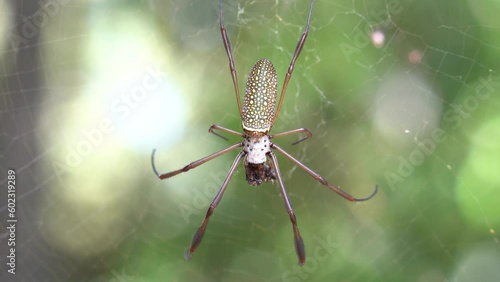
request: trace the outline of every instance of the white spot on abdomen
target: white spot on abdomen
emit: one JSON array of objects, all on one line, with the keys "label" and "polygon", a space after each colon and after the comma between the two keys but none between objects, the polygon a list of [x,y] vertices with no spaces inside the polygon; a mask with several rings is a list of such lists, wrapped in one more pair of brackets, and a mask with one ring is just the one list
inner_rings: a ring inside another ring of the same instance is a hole
[{"label": "white spot on abdomen", "polygon": [[247,158],[248,163],[257,164],[263,164],[266,160],[266,155],[270,150],[270,146],[269,137],[267,135],[259,137],[247,137],[244,142],[244,150],[247,154]]}]

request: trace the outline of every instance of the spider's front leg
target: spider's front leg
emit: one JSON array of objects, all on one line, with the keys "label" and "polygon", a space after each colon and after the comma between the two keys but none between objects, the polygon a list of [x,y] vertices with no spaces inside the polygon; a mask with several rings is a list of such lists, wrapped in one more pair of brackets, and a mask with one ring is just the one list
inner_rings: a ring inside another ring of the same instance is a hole
[{"label": "spider's front leg", "polygon": [[298,228],[297,223],[296,217],[294,212],[285,187],[281,175],[277,159],[274,153],[271,151],[269,154],[270,158],[270,162],[276,171],[276,175],[277,179],[284,201],[286,210],[289,215],[292,224],[294,235],[294,242],[297,255],[299,259],[299,264],[300,266],[304,265],[306,261],[305,248],[303,241]]},{"label": "spider's front leg", "polygon": [[186,260],[189,260],[201,242],[203,237],[210,217],[215,209],[218,205],[226,189],[231,178],[234,173],[237,166],[241,159],[245,154],[242,150],[235,159],[221,187],[211,204],[202,223],[195,233],[192,240],[190,249],[187,251],[185,256]]}]

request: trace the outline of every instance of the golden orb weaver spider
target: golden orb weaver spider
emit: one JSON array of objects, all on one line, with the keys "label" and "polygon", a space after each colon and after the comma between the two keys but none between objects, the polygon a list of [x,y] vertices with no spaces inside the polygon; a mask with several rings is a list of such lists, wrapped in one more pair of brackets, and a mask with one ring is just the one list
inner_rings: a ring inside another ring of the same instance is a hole
[{"label": "golden orb weaver spider", "polygon": [[192,240],[191,245],[185,256],[188,261],[199,245],[203,237],[210,217],[219,203],[237,166],[243,157],[247,184],[257,186],[264,182],[277,180],[288,213],[293,227],[295,249],[301,266],[305,263],[306,259],[304,244],[297,225],[296,217],[283,182],[276,156],[273,149],[284,155],[288,159],[301,168],[315,179],[349,201],[365,201],[370,199],[379,191],[376,185],[372,194],[364,198],[356,198],[344,191],[330,184],[321,176],[303,164],[270,140],[274,138],[297,133],[305,133],[307,136],[293,143],[293,145],[312,137],[312,133],[304,127],[271,135],[269,133],[280,111],[286,90],[294,68],[295,63],[305,43],[309,29],[314,0],[311,2],[305,29],[298,42],[284,81],[278,104],[276,109],[277,85],[276,71],[272,63],[266,59],[259,60],[252,68],[248,77],[244,97],[243,108],[241,105],[236,72],[229,38],[225,30],[222,12],[222,0],[219,0],[219,10],[220,30],[225,48],[229,61],[229,65],[244,133],[239,132],[214,124],[210,126],[209,132],[224,139],[228,139],[213,130],[218,130],[244,138],[244,140],[203,158],[195,161],[180,169],[162,174],[158,173],[154,164],[154,148],[151,157],[152,166],[156,175],[163,180],[188,171],[237,148],[243,147],[242,151],[236,157],[220,189],[211,204],[202,223],[195,233]]}]

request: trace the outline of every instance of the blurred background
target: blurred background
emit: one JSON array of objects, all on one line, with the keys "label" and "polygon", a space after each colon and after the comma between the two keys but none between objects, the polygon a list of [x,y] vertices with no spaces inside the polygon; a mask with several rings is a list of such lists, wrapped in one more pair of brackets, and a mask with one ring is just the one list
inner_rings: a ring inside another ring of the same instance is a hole
[{"label": "blurred background", "polygon": [[[370,201],[355,203],[345,201],[279,154],[280,166],[306,248],[307,263],[299,268],[294,248],[292,228],[276,183],[253,187],[246,184],[243,166],[239,166],[220,204],[212,216],[203,241],[189,262],[184,261],[185,252],[238,151],[233,151],[184,174],[161,182],[153,173],[150,161],[151,149],[156,148],[156,165],[161,172],[171,171],[241,140],[231,135],[228,142],[206,132],[212,123],[240,131],[241,125],[226,56],[218,26],[217,0],[117,1],[22,0],[0,2],[0,184],[0,243],[1,281],[500,281],[500,240],[500,142],[500,26],[498,1],[317,0],[314,6],[309,37],[297,62],[274,133],[306,126],[314,137],[292,147],[299,136],[282,137],[273,141],[332,183],[360,198],[370,194],[377,183],[380,192]],[[260,58],[269,58],[276,66],[280,88],[294,49],[306,23],[310,2],[305,0],[223,0],[223,12],[232,44],[241,95],[251,66]],[[7,198],[8,168],[16,171],[16,275],[8,274],[8,207]]]}]

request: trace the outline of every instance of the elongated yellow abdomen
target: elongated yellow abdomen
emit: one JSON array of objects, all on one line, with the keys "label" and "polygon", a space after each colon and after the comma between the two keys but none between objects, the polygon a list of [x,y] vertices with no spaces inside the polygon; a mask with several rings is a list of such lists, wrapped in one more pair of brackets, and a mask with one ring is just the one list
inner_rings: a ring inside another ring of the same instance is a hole
[{"label": "elongated yellow abdomen", "polygon": [[246,89],[242,111],[242,126],[245,132],[250,133],[267,133],[271,128],[275,112],[275,108],[277,93],[277,77],[275,69],[272,63],[266,59],[261,59],[253,66],[247,80]]}]

